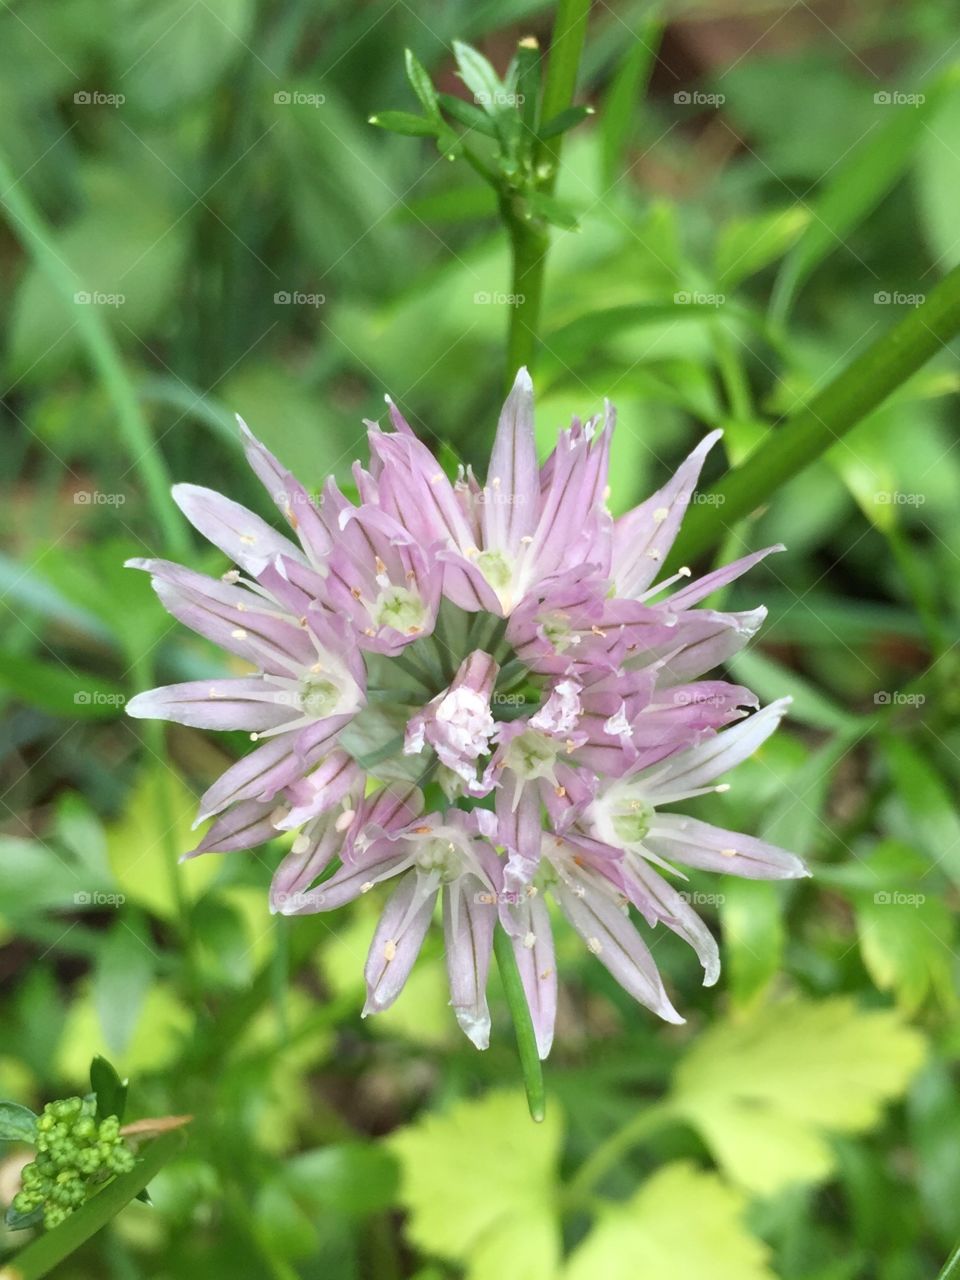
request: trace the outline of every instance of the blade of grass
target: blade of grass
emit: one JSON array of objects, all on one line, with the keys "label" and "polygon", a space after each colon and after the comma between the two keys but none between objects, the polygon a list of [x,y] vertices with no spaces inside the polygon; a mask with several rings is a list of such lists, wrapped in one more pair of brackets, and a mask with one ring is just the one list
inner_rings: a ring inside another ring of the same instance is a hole
[{"label": "blade of grass", "polygon": [[762,506],[785,483],[807,467],[875,408],[960,332],[960,267],[956,267],[943,279],[926,300],[869,347],[817,395],[781,425],[773,429],[741,466],[728,472],[710,492],[717,501],[691,506],[669,562],[675,568],[715,547],[727,529]]},{"label": "blade of grass", "polygon": [[91,363],[115,409],[118,426],[133,467],[141,477],[150,507],[162,532],[166,549],[175,556],[184,556],[190,546],[186,529],[169,496],[170,482],[162,456],[156,446],[133,385],[107,324],[96,306],[74,306],[74,295],[83,284],[53,247],[53,235],[41,213],[35,208],[4,157],[0,153],[0,200],[13,230],[63,300],[65,313],[73,305],[76,316],[76,323]]},{"label": "blade of grass", "polygon": [[494,950],[506,999],[512,1017],[530,1113],[535,1122],[542,1122],[545,1115],[545,1095],[542,1068],[537,1047],[535,1032],[510,938],[502,928],[496,927],[494,935]]},{"label": "blade of grass", "polygon": [[172,1133],[149,1143],[142,1157],[133,1170],[114,1179],[59,1226],[36,1239],[18,1254],[0,1274],[0,1280],[38,1280],[48,1274],[109,1222],[146,1187],[164,1165],[169,1162],[182,1146],[182,1136],[178,1133]]}]

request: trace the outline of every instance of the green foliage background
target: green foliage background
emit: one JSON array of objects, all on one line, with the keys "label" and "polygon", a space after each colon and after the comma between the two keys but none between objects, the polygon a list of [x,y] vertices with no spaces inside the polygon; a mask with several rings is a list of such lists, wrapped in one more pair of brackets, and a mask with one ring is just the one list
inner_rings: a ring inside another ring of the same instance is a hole
[{"label": "green foliage background", "polygon": [[[960,613],[956,352],[948,349],[725,540],[726,557],[779,540],[789,548],[729,592],[728,605],[768,604],[768,627],[731,671],[765,698],[794,693],[792,720],[700,815],[778,840],[811,860],[815,878],[793,886],[695,880],[690,889],[724,942],[720,987],[703,992],[694,956],[669,934],[654,949],[688,1025],[657,1026],[566,933],[558,939],[564,990],[544,1126],[530,1124],[496,979],[494,1045],[482,1056],[457,1037],[435,938],[395,1010],[361,1023],[361,968],[376,904],[330,919],[272,920],[265,891],[281,847],[177,865],[200,792],[245,742],[126,721],[123,698],[150,684],[223,672],[224,656],[171,622],[124,557],[175,552],[217,573],[223,566],[156,499],[168,477],[213,485],[269,515],[234,435],[235,410],[313,488],[331,471],[344,480],[387,390],[426,437],[477,463],[489,447],[502,383],[511,286],[507,248],[488,189],[425,139],[389,135],[366,123],[374,111],[415,108],[401,56],[409,45],[446,92],[459,93],[450,50],[454,38],[476,42],[502,71],[523,34],[549,39],[552,6],[520,0],[410,4],[377,0],[9,0],[0,10],[0,158],[3,432],[0,585],[0,1095],[32,1106],[82,1088],[92,1055],[106,1053],[131,1080],[130,1115],[195,1114],[184,1148],[151,1183],[154,1208],[136,1203],[55,1272],[66,1279],[211,1276],[543,1280],[710,1275],[717,1280],[916,1280],[936,1274],[960,1231],[956,906],[960,876],[957,618]],[[709,427],[724,426],[727,463],[739,464],[771,424],[811,395],[960,261],[960,98],[956,15],[949,0],[831,5],[689,2],[663,6],[595,3],[578,96],[598,113],[565,139],[557,218],[580,229],[553,228],[537,379],[540,443],[609,396],[619,408],[611,503],[621,511],[645,495]],[[13,1198],[19,1146],[0,1147],[0,1203]],[[0,1227],[0,1251],[22,1242]]]}]

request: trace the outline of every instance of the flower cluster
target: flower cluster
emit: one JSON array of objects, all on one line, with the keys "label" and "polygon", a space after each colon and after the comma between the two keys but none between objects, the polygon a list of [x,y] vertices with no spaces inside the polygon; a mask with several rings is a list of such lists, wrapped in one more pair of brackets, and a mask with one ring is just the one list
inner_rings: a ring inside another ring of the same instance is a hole
[{"label": "flower cluster", "polygon": [[13,1200],[12,1208],[19,1214],[28,1215],[42,1208],[44,1225],[48,1230],[56,1227],[86,1200],[90,1183],[106,1176],[128,1172],[134,1167],[135,1157],[120,1134],[120,1123],[115,1115],[96,1121],[94,1103],[74,1096],[47,1104],[37,1123],[37,1159],[24,1167],[21,1173],[22,1189]]},{"label": "flower cluster", "polygon": [[271,885],[272,908],[289,915],[332,910],[388,881],[393,882],[366,961],[367,1013],[386,1009],[402,990],[440,900],[451,1001],[460,1026],[481,1049],[488,1044],[490,1022],[485,990],[495,928],[505,929],[513,945],[542,1056],[551,1048],[557,989],[549,897],[628,993],[669,1021],[680,1021],[630,911],[678,933],[697,951],[708,985],[718,978],[718,945],[674,883],[679,864],[759,879],[806,875],[799,858],[762,842],[662,808],[726,786],[715,779],[752,753],[775,730],[789,699],[760,709],[747,688],[701,677],[740,649],[758,630],[766,611],[721,612],[698,605],[778,547],[766,548],[691,582],[689,569],[657,582],[716,432],[706,438],[660,491],[617,520],[605,505],[614,410],[565,430],[542,467],[536,458],[531,380],[522,369],[504,406],[484,484],[467,468],[451,478],[388,399],[390,430],[369,422],[370,469],[355,463],[351,498],[331,478],[315,500],[241,424],[247,457],[295,535],[284,536],[253,513],[209,489],[179,484],[173,496],[195,527],[227,556],[231,566],[219,580],[164,561],[136,560],[173,616],[255,668],[254,674],[174,685],[138,695],[128,713],[209,729],[249,731],[256,748],[226,771],[203,796],[199,820],[214,819],[195,853],[251,848],[285,831],[293,838]]}]

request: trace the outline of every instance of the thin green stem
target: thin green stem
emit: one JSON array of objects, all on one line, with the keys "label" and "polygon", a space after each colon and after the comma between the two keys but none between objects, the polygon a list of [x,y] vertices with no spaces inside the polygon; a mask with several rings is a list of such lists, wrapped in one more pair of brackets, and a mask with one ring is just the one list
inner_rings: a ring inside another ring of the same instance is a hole
[{"label": "thin green stem", "polygon": [[530,1115],[535,1122],[543,1122],[546,1105],[542,1066],[539,1056],[534,1028],[511,941],[505,931],[499,925],[494,932],[494,951],[506,999],[512,1018],[523,1075]]},{"label": "thin green stem", "polygon": [[579,1168],[564,1190],[563,1200],[567,1208],[577,1208],[590,1198],[596,1187],[629,1150],[674,1119],[674,1114],[666,1102],[652,1104],[638,1113],[625,1125],[617,1130],[598,1146],[592,1154]]},{"label": "thin green stem", "polygon": [[938,1280],[960,1280],[960,1243],[952,1253],[939,1274]]},{"label": "thin green stem", "polygon": [[[499,206],[501,218],[509,237],[511,253],[511,293],[514,299],[509,318],[505,387],[508,392],[519,368],[524,365],[532,369],[536,359],[545,267],[550,242],[546,227],[527,210],[522,198],[501,189]],[[591,0],[559,0],[550,46],[542,100],[541,119],[547,122],[572,104],[586,33]],[[533,145],[533,172],[537,189],[548,194],[553,190],[559,164],[562,135],[547,141],[538,138]]]},{"label": "thin green stem", "polygon": [[960,267],[956,267],[941,282],[922,305],[913,310],[857,358],[807,404],[791,416],[784,425],[774,428],[741,466],[728,472],[711,492],[723,500],[716,504],[691,507],[668,566],[674,569],[715,546],[725,530],[760,507],[785,483],[811,464],[873,410],[960,332]]},{"label": "thin green stem", "polygon": [[[576,87],[580,63],[585,43],[591,0],[559,0],[550,44],[540,117],[545,124],[571,106]],[[543,185],[546,190],[552,190],[555,181],[563,134],[552,139],[538,142],[535,156],[537,169],[546,169]]]},{"label": "thin green stem", "polygon": [[182,1148],[182,1135],[174,1132],[149,1143],[134,1169],[110,1182],[58,1227],[37,1238],[11,1261],[8,1274],[18,1280],[40,1280],[72,1254],[112,1219],[143,1190],[164,1165]]},{"label": "thin green stem", "polygon": [[0,153],[0,201],[5,209],[12,228],[63,301],[65,314],[72,309],[78,331],[91,363],[115,409],[117,422],[133,467],[141,477],[150,507],[161,529],[166,548],[176,556],[184,556],[190,546],[186,529],[169,498],[170,482],[162,456],[154,441],[133,384],[100,308],[94,305],[79,305],[76,300],[77,290],[85,285],[53,246],[53,234],[40,212],[33,206],[22,185],[13,174],[4,156]]}]

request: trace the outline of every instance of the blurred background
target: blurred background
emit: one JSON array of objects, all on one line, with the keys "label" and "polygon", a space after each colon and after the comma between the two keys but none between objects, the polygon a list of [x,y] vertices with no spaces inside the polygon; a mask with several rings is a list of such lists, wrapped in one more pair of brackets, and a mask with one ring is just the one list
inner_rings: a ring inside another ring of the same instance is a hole
[{"label": "blurred background", "polygon": [[[464,96],[449,46],[468,39],[503,71],[523,35],[548,45],[554,6],[522,0],[406,4],[401,0],[9,0],[0,9],[1,530],[0,600],[0,1095],[31,1106],[83,1089],[91,1055],[105,1053],[131,1080],[130,1115],[194,1114],[182,1152],[152,1183],[153,1209],[136,1203],[55,1272],[64,1278],[214,1277],[541,1280],[710,1275],[721,1280],[911,1280],[934,1276],[960,1231],[957,968],[960,552],[957,353],[947,350],[727,540],[730,555],[781,540],[789,548],[726,594],[725,607],[769,606],[768,626],[730,673],[768,698],[794,693],[791,722],[698,816],[775,839],[811,860],[815,878],[792,886],[693,880],[693,900],[722,938],[725,966],[718,988],[703,992],[696,957],[672,934],[652,940],[686,1027],[664,1027],[630,1001],[569,933],[560,931],[562,999],[545,1126],[530,1125],[496,976],[493,1047],[481,1056],[460,1037],[447,1005],[440,942],[434,938],[396,1008],[362,1023],[362,963],[376,905],[328,919],[271,920],[265,890],[282,849],[204,858],[178,869],[199,795],[246,741],[125,720],[122,704],[137,688],[224,671],[224,656],[168,619],[127,556],[166,554],[219,574],[222,557],[193,538],[164,494],[168,478],[211,485],[271,516],[236,441],[235,412],[313,489],[331,472],[344,480],[388,391],[424,437],[473,462],[485,457],[497,418],[510,300],[509,258],[491,194],[465,164],[447,162],[429,140],[383,133],[366,122],[379,108],[415,109],[402,57],[409,45],[445,91]],[[611,504],[621,511],[645,496],[709,428],[722,425],[728,465],[927,294],[960,256],[960,30],[951,0],[636,4],[594,3],[578,97],[597,113],[566,138],[559,194],[579,229],[553,228],[537,381],[539,442],[610,397],[619,409]],[[13,1197],[17,1149],[0,1146],[0,1206]],[[0,1252],[23,1242],[0,1227]]]}]

